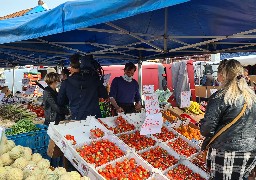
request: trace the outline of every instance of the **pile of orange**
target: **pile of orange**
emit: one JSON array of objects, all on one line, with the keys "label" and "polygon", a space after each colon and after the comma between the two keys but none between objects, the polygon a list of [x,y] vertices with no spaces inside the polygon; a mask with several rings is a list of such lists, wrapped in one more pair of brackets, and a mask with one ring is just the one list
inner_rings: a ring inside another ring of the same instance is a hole
[{"label": "pile of orange", "polygon": [[[169,122],[173,122],[176,121],[177,117],[171,114],[170,111],[164,111],[163,113],[165,116],[163,116],[163,118],[164,122],[169,121]],[[168,119],[165,117],[166,116],[168,116]]]},{"label": "pile of orange", "polygon": [[187,125],[185,126],[180,126],[179,128],[175,129],[181,134],[190,140],[194,139],[199,140],[201,139],[201,135],[199,129],[196,129],[191,127]]}]

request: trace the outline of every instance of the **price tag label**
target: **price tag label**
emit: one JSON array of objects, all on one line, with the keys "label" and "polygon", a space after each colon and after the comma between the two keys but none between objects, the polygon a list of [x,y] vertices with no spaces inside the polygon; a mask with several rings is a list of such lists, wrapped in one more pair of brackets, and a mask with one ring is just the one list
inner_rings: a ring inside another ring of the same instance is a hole
[{"label": "price tag label", "polygon": [[24,78],[23,80],[22,78],[22,85],[25,86],[29,85],[29,79],[28,78]]},{"label": "price tag label", "polygon": [[0,79],[0,86],[4,86],[5,84],[5,79]]},{"label": "price tag label", "polygon": [[25,92],[26,95],[30,95],[33,94],[36,88],[35,86],[29,86],[27,90]]}]

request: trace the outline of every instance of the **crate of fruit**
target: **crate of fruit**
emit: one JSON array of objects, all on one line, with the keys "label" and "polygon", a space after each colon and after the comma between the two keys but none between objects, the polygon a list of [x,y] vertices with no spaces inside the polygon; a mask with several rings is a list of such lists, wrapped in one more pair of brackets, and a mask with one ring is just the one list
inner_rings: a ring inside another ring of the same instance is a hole
[{"label": "crate of fruit", "polygon": [[200,151],[200,147],[196,145],[196,144],[191,141],[190,141],[186,138],[182,136],[178,136],[178,138],[173,141],[169,141],[165,143],[176,152],[179,154],[182,159],[189,159],[194,157]]},{"label": "crate of fruit", "polygon": [[107,134],[103,137],[95,140],[85,141],[82,143],[74,145],[71,145],[69,142],[67,145],[68,151],[68,153],[69,151],[71,156],[75,156],[78,160],[79,162],[84,161],[88,164],[92,165],[96,167],[100,166],[107,163],[119,158],[125,155],[130,151],[116,136]]},{"label": "crate of fruit", "polygon": [[209,179],[209,175],[193,164],[190,161],[186,160],[181,160],[177,165],[169,169],[168,170],[165,174],[169,179],[174,180],[180,179],[195,180],[207,180]]},{"label": "crate of fruit", "polygon": [[118,135],[118,138],[123,142],[125,146],[127,146],[133,150],[134,151],[138,152],[145,149],[155,146],[157,142],[155,138],[152,137],[152,135],[140,135],[140,132],[138,131],[132,131],[127,133]]},{"label": "crate of fruit", "polygon": [[165,142],[169,141],[174,140],[178,137],[178,133],[172,128],[168,126],[164,125],[163,126],[161,129],[161,133],[153,134],[152,136],[156,138],[157,140],[161,142]]},{"label": "crate of fruit", "polygon": [[137,125],[136,123],[126,116],[122,114],[122,115],[115,117],[110,117],[98,119],[99,122],[106,127],[109,131],[113,132],[113,134],[122,134],[136,130],[140,127],[138,123]]},{"label": "crate of fruit", "polygon": [[67,136],[68,135],[74,136],[76,141],[78,144],[82,143],[86,141],[90,141],[93,138],[98,138],[102,137],[110,131],[106,129],[106,128],[95,119],[95,117],[87,117],[90,118],[90,123],[88,126],[86,121],[74,121],[64,122],[58,125],[54,125],[52,122],[50,125],[48,132],[51,138],[53,138],[54,142],[57,143]]},{"label": "crate of fruit", "polygon": [[203,153],[204,152],[201,152],[195,156],[195,157],[189,160],[195,165],[201,169],[205,172],[209,174],[210,172],[209,168],[207,168],[206,163],[204,160]]},{"label": "crate of fruit", "polygon": [[135,154],[131,152],[130,151],[127,155],[122,157],[107,164],[97,167],[96,170],[97,171],[99,176],[98,178],[101,180],[107,179],[128,179],[145,180],[150,178],[153,174],[153,168],[146,163]]},{"label": "crate of fruit", "polygon": [[49,142],[49,137],[47,133],[47,126],[38,124],[39,125],[34,125],[33,123],[33,131],[31,128],[31,131],[26,133],[22,133],[16,132],[16,129],[13,125],[12,129],[6,129],[6,132],[7,138],[14,141],[16,145],[20,145],[25,147],[29,147],[32,149],[39,148],[43,148],[48,146]]},{"label": "crate of fruit", "polygon": [[163,143],[158,143],[156,146],[140,152],[137,154],[141,157],[153,167],[157,169],[162,173],[164,173],[166,169],[167,169],[177,164],[180,159],[180,157],[176,152],[169,148]]}]

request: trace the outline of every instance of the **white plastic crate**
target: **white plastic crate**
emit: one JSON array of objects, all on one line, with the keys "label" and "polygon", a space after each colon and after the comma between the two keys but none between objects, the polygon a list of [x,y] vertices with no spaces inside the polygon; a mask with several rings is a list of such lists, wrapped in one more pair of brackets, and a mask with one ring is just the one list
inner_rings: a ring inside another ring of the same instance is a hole
[{"label": "white plastic crate", "polygon": [[[169,142],[175,140],[178,136],[177,130],[176,132],[172,127],[171,129],[171,127],[164,124],[163,123],[163,127],[167,128],[168,130],[169,131],[175,134],[175,138],[171,139],[167,141],[166,140],[165,142]],[[164,142],[164,141],[163,141],[160,139],[159,139],[153,135],[151,136],[154,137],[157,141],[162,142]]]},{"label": "white plastic crate", "polygon": [[[153,174],[153,168],[143,160],[138,157],[137,155],[132,152],[130,152],[125,156],[123,157],[113,161],[110,163],[106,164],[102,166],[97,167],[96,170],[98,172],[98,170],[103,170],[107,165],[112,164],[110,165],[115,166],[116,162],[121,162],[125,160],[125,159],[129,159],[134,158],[136,162],[137,165],[141,165],[142,166],[150,172],[150,175],[149,180]],[[98,178],[100,180],[104,180],[105,178],[98,173]]]},{"label": "white plastic crate", "polygon": [[100,128],[106,135],[109,131],[106,128],[95,119],[95,117],[91,116],[86,119],[90,119],[90,123],[88,126],[87,123],[89,121],[80,120],[82,121],[74,121],[57,125],[53,125],[53,123],[51,123],[49,127],[53,130],[50,131],[54,133],[52,134],[56,134],[58,138],[63,139],[59,137],[64,137],[69,134],[70,135],[74,136],[76,141],[78,144],[82,143],[86,141],[90,141],[90,131],[91,129]]},{"label": "white plastic crate", "polygon": [[155,173],[147,180],[167,180],[169,179],[165,176],[159,173]]},{"label": "white plastic crate", "polygon": [[[148,163],[148,164],[154,168],[154,172],[159,173],[163,173],[167,170],[164,170],[164,171],[153,167],[150,163],[143,159],[142,156],[139,155],[141,154],[155,148],[160,147],[167,151],[168,154],[172,156],[176,159],[177,159],[178,162],[176,163],[178,163],[180,159],[180,155],[177,153],[172,149],[167,146],[163,143],[157,143],[154,147],[148,148],[142,151],[138,152],[138,154],[140,157],[142,159]],[[174,163],[174,165],[166,169],[168,169],[172,167],[176,165]]]},{"label": "white plastic crate", "polygon": [[[170,142],[173,142],[177,140],[179,138],[180,138],[189,144],[189,146],[194,147],[197,151],[197,152],[188,157],[185,156],[180,154],[181,159],[190,159],[194,157],[199,153],[200,149],[200,147],[195,144],[194,143],[183,136],[178,135],[178,138],[174,140],[169,141],[165,143],[171,150],[173,148],[167,144]],[[175,151],[174,148],[173,150]]]},{"label": "white plastic crate", "polygon": [[198,167],[192,163],[188,160],[180,160],[178,164],[172,167],[165,172],[164,175],[166,175],[166,177],[168,177],[167,173],[171,170],[175,168],[179,165],[182,164],[189,168],[190,169],[195,173],[197,173],[203,178],[207,180],[211,177],[209,177],[209,174],[208,174]]},{"label": "white plastic crate", "polygon": [[[155,139],[152,135],[147,135],[145,136],[151,138],[156,141],[155,145],[144,149],[138,151],[134,148],[129,146],[119,138],[121,135],[128,134],[132,134],[136,132],[137,131],[130,131],[125,133],[119,134],[117,134],[117,136],[122,143],[127,147],[133,151],[135,152],[139,152],[149,148],[154,147],[157,143],[158,142],[156,137]],[[137,130],[138,132],[140,131],[138,130]]]}]

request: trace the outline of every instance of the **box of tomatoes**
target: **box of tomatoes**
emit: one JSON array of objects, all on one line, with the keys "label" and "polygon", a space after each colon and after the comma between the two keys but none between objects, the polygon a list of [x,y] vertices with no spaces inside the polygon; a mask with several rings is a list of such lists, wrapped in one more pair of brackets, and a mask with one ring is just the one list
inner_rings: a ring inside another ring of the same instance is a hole
[{"label": "box of tomatoes", "polygon": [[113,117],[101,118],[97,120],[110,131],[114,134],[117,135],[123,134],[129,132],[131,132],[138,129],[141,125],[142,123],[139,122],[140,120],[131,119],[129,116],[122,114],[121,115]]},{"label": "box of tomatoes", "polygon": [[96,169],[99,175],[98,179],[102,180],[109,179],[125,179],[127,178],[131,180],[145,180],[150,178],[153,174],[153,168],[144,161],[137,156],[137,155],[130,151],[127,155],[122,157],[107,164],[97,167]]},{"label": "box of tomatoes", "polygon": [[177,165],[169,169],[168,170],[165,174],[168,178],[168,179],[173,180],[182,180],[186,179],[201,180],[205,180],[209,179],[209,174],[208,174],[190,162],[191,161],[185,160],[181,160]]}]

